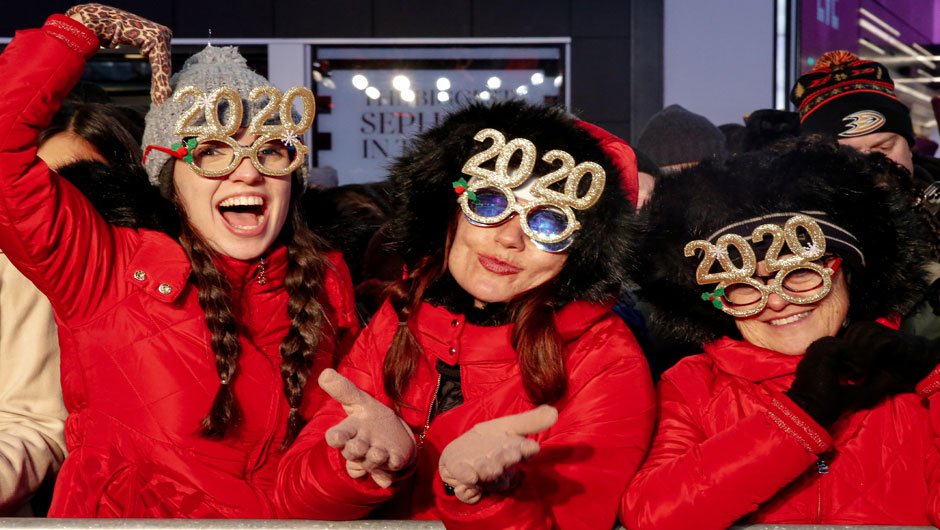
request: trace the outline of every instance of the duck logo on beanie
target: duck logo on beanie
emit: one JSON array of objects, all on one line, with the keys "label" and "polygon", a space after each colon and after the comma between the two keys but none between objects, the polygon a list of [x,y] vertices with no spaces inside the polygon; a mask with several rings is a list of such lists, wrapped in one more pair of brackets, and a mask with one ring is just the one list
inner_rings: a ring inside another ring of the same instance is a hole
[{"label": "duck logo on beanie", "polygon": [[865,110],[856,112],[844,117],[842,121],[847,122],[845,131],[839,133],[838,137],[852,138],[866,135],[875,132],[885,124],[886,120],[883,114],[873,110]]},{"label": "duck logo on beanie", "polygon": [[881,63],[861,59],[848,51],[839,50],[825,53],[820,57],[812,71],[800,77],[790,93],[790,99],[799,109],[801,124],[801,134],[821,134],[832,137],[853,138],[876,132],[892,132],[904,137],[911,146],[915,140],[909,110],[895,95],[893,82],[887,69]]}]

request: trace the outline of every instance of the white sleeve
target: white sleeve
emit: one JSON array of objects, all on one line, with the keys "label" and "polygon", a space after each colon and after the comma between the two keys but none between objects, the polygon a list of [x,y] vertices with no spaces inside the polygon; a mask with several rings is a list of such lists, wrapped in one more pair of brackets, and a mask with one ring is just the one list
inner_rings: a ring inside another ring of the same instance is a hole
[{"label": "white sleeve", "polygon": [[60,378],[58,341],[51,306],[45,297],[15,268],[4,255],[0,254],[0,514],[12,513],[33,494],[46,477],[57,470],[65,456],[64,421],[67,414],[63,402]]}]

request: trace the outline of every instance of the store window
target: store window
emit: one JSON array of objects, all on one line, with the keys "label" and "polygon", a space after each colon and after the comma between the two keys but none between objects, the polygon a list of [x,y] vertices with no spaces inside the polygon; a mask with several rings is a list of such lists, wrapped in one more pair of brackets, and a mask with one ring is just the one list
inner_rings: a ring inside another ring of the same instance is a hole
[{"label": "store window", "polygon": [[531,102],[558,105],[565,105],[565,44],[560,43],[534,46],[384,47],[361,46],[351,47],[315,46],[312,55],[313,86],[317,95],[318,110],[313,141],[312,171],[335,172],[341,184],[379,181],[386,177],[386,168],[392,159],[399,154],[411,136],[435,125],[453,108],[475,101],[491,101],[520,98]]}]

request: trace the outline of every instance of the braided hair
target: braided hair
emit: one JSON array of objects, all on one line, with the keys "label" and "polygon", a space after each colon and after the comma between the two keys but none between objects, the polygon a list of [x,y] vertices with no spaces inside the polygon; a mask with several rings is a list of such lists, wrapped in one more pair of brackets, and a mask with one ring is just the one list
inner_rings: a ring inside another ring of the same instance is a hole
[{"label": "braided hair", "polygon": [[[320,298],[329,261],[323,256],[328,245],[308,227],[302,216],[299,204],[303,188],[295,178],[291,190],[289,221],[278,238],[287,243],[288,272],[285,281],[288,297],[287,312],[291,325],[279,348],[282,359],[280,370],[286,398],[290,409],[283,449],[291,444],[307,421],[300,413],[305,387],[319,347],[323,342],[335,340],[334,336],[325,337],[323,332],[329,321]],[[237,375],[238,360],[241,350],[238,334],[239,324],[232,310],[230,284],[212,261],[217,254],[189,222],[176,191],[173,176],[174,161],[170,161],[161,170],[160,181],[168,187],[165,191],[175,205],[181,220],[179,240],[192,265],[192,276],[211,336],[210,345],[216,361],[216,367],[221,383],[211,406],[200,427],[200,434],[211,439],[223,439],[240,420],[240,411],[232,389],[232,381]]]}]

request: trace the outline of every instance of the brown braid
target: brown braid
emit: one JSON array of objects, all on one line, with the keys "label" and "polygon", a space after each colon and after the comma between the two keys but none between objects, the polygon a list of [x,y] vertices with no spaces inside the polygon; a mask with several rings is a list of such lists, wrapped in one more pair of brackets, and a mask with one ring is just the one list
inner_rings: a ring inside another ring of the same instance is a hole
[{"label": "brown braid", "polygon": [[202,421],[199,432],[209,439],[221,439],[228,433],[229,429],[240,420],[240,412],[232,389],[240,351],[237,321],[231,309],[230,286],[226,278],[218,271],[212,259],[215,253],[200,235],[193,229],[177,194],[173,177],[174,163],[170,161],[162,167],[159,177],[162,183],[166,183],[171,201],[175,204],[180,217],[180,227],[179,241],[191,262],[193,280],[196,286],[198,301],[205,314],[206,324],[211,333],[210,346],[216,360],[216,367],[221,383],[208,413]]},{"label": "brown braid", "polygon": [[[302,190],[295,179],[291,192],[291,225],[286,235],[290,236],[288,247],[288,272],[284,282],[289,296],[287,311],[292,324],[280,347],[283,362],[281,369],[285,394],[290,408],[285,439],[282,448],[289,446],[306,423],[299,411],[309,371],[321,340],[322,329],[329,323],[323,307],[318,299],[328,263],[322,252],[328,246],[307,227],[300,212],[299,200]],[[206,314],[206,322],[211,334],[211,345],[220,379],[227,384],[221,384],[208,415],[203,420],[200,433],[209,438],[216,439],[223,438],[239,418],[239,410],[232,388],[239,355],[238,324],[230,307],[229,284],[212,262],[213,251],[186,220],[185,210],[176,194],[173,172],[174,162],[170,161],[162,169],[159,178],[162,188],[168,191],[180,215],[182,228],[179,239],[191,262],[200,305]]]},{"label": "brown braid", "polygon": [[411,317],[420,304],[427,288],[443,274],[445,258],[438,255],[422,258],[408,277],[394,282],[387,289],[388,299],[398,318],[398,326],[385,359],[383,369],[383,386],[388,395],[399,407],[407,405],[401,401],[401,397],[408,382],[413,378],[422,351],[408,324]]},{"label": "brown braid", "polygon": [[291,326],[280,346],[280,352],[282,357],[281,372],[284,384],[284,390],[290,409],[287,424],[287,430],[281,449],[286,449],[295,439],[307,421],[300,413],[304,388],[310,374],[310,370],[322,338],[322,331],[329,322],[319,298],[322,294],[323,280],[328,263],[323,253],[326,247],[325,242],[310,230],[301,216],[300,209],[295,201],[291,219],[291,229],[293,236],[288,246],[288,272],[285,282],[289,296],[288,307],[288,316],[291,320]]},{"label": "brown braid", "polygon": [[180,209],[183,220],[179,239],[192,264],[193,279],[197,289],[199,303],[205,313],[205,320],[211,334],[211,348],[215,356],[217,370],[221,383],[209,412],[202,421],[200,433],[210,439],[222,439],[231,427],[238,422],[240,414],[232,388],[240,350],[240,343],[238,337],[238,325],[231,308],[228,282],[215,266],[212,259],[214,253],[201,237],[194,231],[186,219],[184,210]]}]

